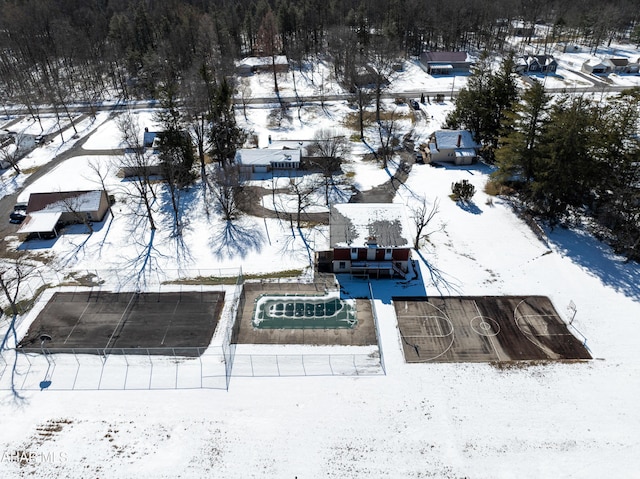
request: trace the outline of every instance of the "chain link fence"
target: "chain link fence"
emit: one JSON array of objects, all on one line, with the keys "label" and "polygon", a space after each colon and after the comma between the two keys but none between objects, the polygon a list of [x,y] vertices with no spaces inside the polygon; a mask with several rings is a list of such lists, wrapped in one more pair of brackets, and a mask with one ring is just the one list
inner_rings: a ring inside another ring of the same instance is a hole
[{"label": "chain link fence", "polygon": [[[363,353],[337,354],[300,353],[296,354],[236,354],[235,333],[245,305],[244,283],[241,270],[198,270],[204,277],[219,278],[228,287],[195,284],[179,281],[166,284],[159,283],[145,291],[155,292],[183,290],[188,291],[226,289],[225,306],[210,346],[206,348],[185,347],[175,348],[47,348],[44,340],[40,348],[9,348],[0,352],[0,389],[19,391],[48,389],[55,390],[152,390],[175,389],[228,389],[231,377],[339,376],[360,376],[386,374],[378,345],[363,349]],[[328,277],[324,282],[296,284],[289,281],[289,287],[308,292],[310,287],[319,293],[336,288],[334,280]],[[99,281],[92,286],[67,286],[64,290],[113,290],[107,285]],[[255,288],[274,281],[259,281],[250,283]],[[102,276],[97,271],[90,276],[92,281]],[[41,301],[48,301],[46,294],[41,296]],[[274,283],[286,283],[280,279]]]}]

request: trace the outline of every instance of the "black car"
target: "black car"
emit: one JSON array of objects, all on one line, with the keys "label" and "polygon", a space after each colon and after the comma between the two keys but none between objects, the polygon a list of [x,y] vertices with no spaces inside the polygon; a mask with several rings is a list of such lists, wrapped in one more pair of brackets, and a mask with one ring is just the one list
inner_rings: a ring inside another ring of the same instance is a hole
[{"label": "black car", "polygon": [[16,210],[10,214],[10,223],[17,224],[21,224],[24,220],[26,218],[26,214],[25,212],[20,210]]}]

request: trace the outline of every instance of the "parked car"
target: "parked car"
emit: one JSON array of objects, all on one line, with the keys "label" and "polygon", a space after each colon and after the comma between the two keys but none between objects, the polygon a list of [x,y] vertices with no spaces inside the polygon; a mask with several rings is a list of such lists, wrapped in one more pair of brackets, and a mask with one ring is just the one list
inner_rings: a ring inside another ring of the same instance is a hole
[{"label": "parked car", "polygon": [[418,102],[416,100],[412,100],[410,101],[411,107],[415,110],[420,110],[420,106]]},{"label": "parked car", "polygon": [[21,210],[14,210],[10,215],[10,222],[14,224],[21,224],[24,220],[26,217],[26,212]]}]

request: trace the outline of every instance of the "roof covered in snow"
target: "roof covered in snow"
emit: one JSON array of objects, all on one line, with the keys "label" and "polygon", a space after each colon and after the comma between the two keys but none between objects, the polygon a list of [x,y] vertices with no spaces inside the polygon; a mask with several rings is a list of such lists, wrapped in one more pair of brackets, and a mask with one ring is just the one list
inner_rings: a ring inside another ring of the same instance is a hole
[{"label": "roof covered in snow", "polygon": [[300,149],[239,149],[236,154],[236,162],[241,165],[248,165],[267,166],[272,164],[285,162],[298,163],[300,162]]},{"label": "roof covered in snow", "polygon": [[259,57],[248,57],[244,58],[237,63],[237,66],[247,66],[251,67],[266,66],[272,65],[275,60],[275,65],[287,65],[288,63],[287,57],[283,55],[277,55],[273,60],[271,56]]},{"label": "roof covered in snow", "polygon": [[466,130],[437,130],[435,133],[436,145],[439,150],[446,149],[455,149],[459,148],[466,149],[471,149],[478,148],[481,146],[475,142],[470,132]]},{"label": "roof covered in snow", "polygon": [[27,209],[27,213],[31,213],[39,211],[56,212],[67,212],[71,211],[80,212],[88,212],[100,210],[100,203],[105,191],[99,190],[92,191],[57,192],[45,193],[32,193],[29,198]]},{"label": "roof covered in snow", "polygon": [[411,246],[411,239],[404,204],[370,203],[366,204],[348,203],[332,205],[330,216],[330,243],[332,247],[366,247],[370,237],[378,246],[385,247]]},{"label": "roof covered in snow", "polygon": [[18,234],[39,233],[52,232],[61,216],[63,212],[51,212],[41,211],[39,212],[35,212],[28,215],[17,232]]}]

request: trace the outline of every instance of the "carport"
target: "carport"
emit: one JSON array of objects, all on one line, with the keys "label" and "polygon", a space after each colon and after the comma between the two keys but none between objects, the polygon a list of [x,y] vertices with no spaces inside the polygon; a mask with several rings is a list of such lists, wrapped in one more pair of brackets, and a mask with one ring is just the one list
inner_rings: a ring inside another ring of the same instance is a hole
[{"label": "carport", "polygon": [[16,233],[28,235],[33,233],[37,234],[40,239],[44,233],[46,235],[54,234],[57,238],[58,234],[56,227],[63,212],[53,212],[39,211],[28,214],[21,226]]}]

